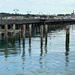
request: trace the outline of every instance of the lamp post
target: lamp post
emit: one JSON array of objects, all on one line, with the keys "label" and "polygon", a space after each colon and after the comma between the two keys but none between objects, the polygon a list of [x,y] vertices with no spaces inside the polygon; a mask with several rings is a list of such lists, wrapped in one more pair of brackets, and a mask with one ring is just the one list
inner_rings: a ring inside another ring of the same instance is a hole
[{"label": "lamp post", "polygon": [[27,14],[30,14],[31,12],[32,11],[27,11]]},{"label": "lamp post", "polygon": [[12,10],[15,12],[16,15],[19,10],[17,9]]}]

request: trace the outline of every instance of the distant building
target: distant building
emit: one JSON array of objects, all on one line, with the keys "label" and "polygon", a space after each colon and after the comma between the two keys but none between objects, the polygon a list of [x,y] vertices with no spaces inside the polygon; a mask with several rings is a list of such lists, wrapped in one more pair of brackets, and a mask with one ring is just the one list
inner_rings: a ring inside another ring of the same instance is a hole
[{"label": "distant building", "polygon": [[75,18],[74,10],[72,14],[71,12],[71,18]]}]

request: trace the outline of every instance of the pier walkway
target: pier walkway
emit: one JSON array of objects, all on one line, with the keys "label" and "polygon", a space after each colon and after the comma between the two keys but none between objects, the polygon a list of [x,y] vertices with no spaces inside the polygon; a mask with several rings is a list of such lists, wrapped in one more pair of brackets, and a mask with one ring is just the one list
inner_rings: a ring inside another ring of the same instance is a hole
[{"label": "pier walkway", "polygon": [[0,20],[0,25],[2,25],[9,24],[7,25],[14,24],[35,24],[36,23],[43,24],[56,23],[64,23],[75,22],[75,19],[49,19],[51,20],[47,19],[18,19],[10,20],[12,19],[9,19],[5,20]]}]

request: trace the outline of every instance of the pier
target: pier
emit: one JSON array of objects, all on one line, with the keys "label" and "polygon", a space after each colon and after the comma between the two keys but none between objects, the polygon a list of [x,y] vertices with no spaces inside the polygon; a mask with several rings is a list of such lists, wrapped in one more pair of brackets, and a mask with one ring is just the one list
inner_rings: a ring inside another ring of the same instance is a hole
[{"label": "pier", "polygon": [[38,24],[42,24],[40,23],[46,24],[59,23],[68,23],[75,22],[75,19],[49,19],[51,20],[47,19],[16,19],[12,20],[10,19],[6,19],[4,20],[0,20],[0,25],[2,25],[9,24],[7,25],[16,24],[20,24],[18,25],[27,24],[36,24],[34,23]]},{"label": "pier", "polygon": [[[29,30],[29,44],[31,44],[31,33],[32,29],[36,28],[36,32],[37,31],[37,27],[41,28],[40,29],[40,33],[41,43],[40,43],[42,47],[43,43],[43,29],[45,29],[45,44],[47,44],[47,29],[51,27],[53,28],[56,27],[63,27],[61,25],[57,25],[58,23],[62,23],[65,24],[63,23],[70,23],[75,22],[75,20],[73,19],[65,19],[67,20],[61,19],[60,20],[58,19],[49,20],[45,19],[39,19],[35,20],[37,19],[33,20],[29,20],[31,19],[25,20],[20,20],[16,19],[18,20],[0,20],[0,34],[4,33],[5,35],[5,43],[9,42],[8,41],[8,33],[12,33],[11,43],[12,42],[13,43],[15,39],[15,36],[18,32],[19,36],[19,43],[21,39],[21,33],[22,31],[23,43],[24,45],[25,43],[25,36],[26,32],[25,34],[27,27]],[[66,32],[66,44],[70,43],[69,42],[69,26],[66,26],[66,24],[65,25],[66,29],[67,27]]]},{"label": "pier", "polygon": [[[11,65],[12,65],[19,69],[21,69],[18,72],[22,69],[25,73],[26,69],[27,66],[27,70],[31,68],[31,66],[34,67],[38,67],[38,64],[40,69],[43,67],[45,67],[44,69],[49,69],[49,68],[49,64],[50,66],[55,65],[53,64],[57,65],[54,67],[53,66],[54,69],[55,67],[54,72],[58,67],[60,71],[60,67],[61,68],[65,70],[68,65],[69,65],[69,61],[72,61],[69,56],[72,55],[71,51],[74,51],[74,46],[75,42],[74,38],[75,34],[73,32],[75,32],[74,26],[75,24],[70,24],[73,22],[69,23],[71,22],[66,23],[68,22],[60,23],[44,23],[44,20],[41,21],[43,22],[32,23],[28,23],[16,24],[15,22],[13,23],[9,23],[11,24],[6,23],[2,25],[1,23],[0,28],[0,51],[2,58],[1,56],[1,61],[3,61],[1,65],[3,68],[1,69],[4,69],[4,66],[6,70],[9,69],[7,70],[12,70],[14,69],[9,66]],[[63,62],[64,67],[61,66],[62,62]],[[5,67],[5,65],[4,64],[8,65],[9,67]],[[10,63],[5,63],[6,61]],[[74,56],[75,55],[71,56],[74,57]],[[47,67],[48,65],[48,68],[45,68]],[[72,30],[73,27],[73,31]],[[50,68],[51,70],[52,66],[51,68]],[[50,62],[52,63],[49,63]],[[3,66],[2,65],[3,63]],[[35,66],[34,65],[35,63]],[[44,65],[45,63],[45,66]]]}]

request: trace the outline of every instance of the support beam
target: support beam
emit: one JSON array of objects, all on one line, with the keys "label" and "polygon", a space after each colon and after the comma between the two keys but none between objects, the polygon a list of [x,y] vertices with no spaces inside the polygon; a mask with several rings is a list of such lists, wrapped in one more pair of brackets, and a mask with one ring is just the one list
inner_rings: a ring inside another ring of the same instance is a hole
[{"label": "support beam", "polygon": [[15,24],[13,24],[13,28],[15,31],[16,26],[15,28]]},{"label": "support beam", "polygon": [[23,26],[23,46],[25,43],[25,30],[26,26],[24,24]]},{"label": "support beam", "polygon": [[19,43],[21,40],[21,26],[19,29]]},{"label": "support beam", "polygon": [[5,43],[7,43],[8,39],[7,41],[8,35],[8,31],[7,33],[8,27],[9,26],[5,25]]},{"label": "support beam", "polygon": [[13,28],[14,30],[11,42],[13,42],[15,39],[16,32],[15,28],[15,24],[13,24]]},{"label": "support beam", "polygon": [[41,47],[43,44],[43,25],[41,25],[40,27],[41,31],[40,29],[41,33]]},{"label": "support beam", "polygon": [[70,31],[69,33],[70,27],[68,24],[66,27],[66,45],[70,44],[69,43],[69,39]]},{"label": "support beam", "polygon": [[47,45],[47,25],[45,25],[45,45]]},{"label": "support beam", "polygon": [[29,26],[29,46],[31,43],[31,23]]}]

